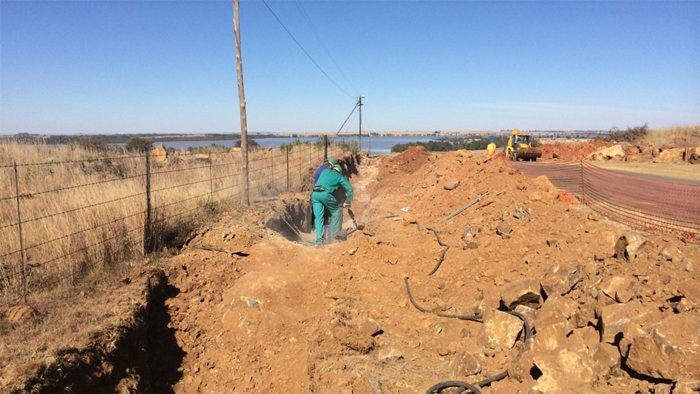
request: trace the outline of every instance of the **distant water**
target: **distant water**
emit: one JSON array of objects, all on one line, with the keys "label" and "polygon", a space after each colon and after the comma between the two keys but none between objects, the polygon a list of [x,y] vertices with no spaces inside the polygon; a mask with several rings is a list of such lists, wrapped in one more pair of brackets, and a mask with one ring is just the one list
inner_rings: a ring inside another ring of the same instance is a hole
[{"label": "distant water", "polygon": [[[437,139],[435,137],[421,136],[393,136],[371,137],[363,136],[362,141],[362,150],[367,151],[374,155],[382,155],[389,154],[393,145],[414,142],[426,142]],[[182,149],[204,147],[214,144],[230,147],[236,143],[238,139],[230,140],[218,140],[214,141],[208,140],[186,141],[163,141],[155,144],[162,144],[167,148]],[[275,148],[287,143],[298,140],[314,143],[318,141],[318,137],[302,137],[298,138],[284,137],[256,138],[251,138],[264,147],[271,147]],[[350,143],[359,141],[356,136],[348,137],[339,136],[333,141],[336,143]]]}]

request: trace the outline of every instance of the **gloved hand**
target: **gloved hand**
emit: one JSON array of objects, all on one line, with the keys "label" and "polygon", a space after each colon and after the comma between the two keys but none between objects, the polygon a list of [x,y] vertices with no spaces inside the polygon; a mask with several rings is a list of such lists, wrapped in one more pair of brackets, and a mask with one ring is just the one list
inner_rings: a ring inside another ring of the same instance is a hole
[{"label": "gloved hand", "polygon": [[350,208],[351,206],[351,204],[347,202],[346,202],[344,203],[343,204],[343,208]]}]

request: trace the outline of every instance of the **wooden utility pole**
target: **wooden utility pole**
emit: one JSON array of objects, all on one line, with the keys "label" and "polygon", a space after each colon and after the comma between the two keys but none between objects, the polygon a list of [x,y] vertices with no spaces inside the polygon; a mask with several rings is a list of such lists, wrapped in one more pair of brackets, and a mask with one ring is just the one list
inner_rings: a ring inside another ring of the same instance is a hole
[{"label": "wooden utility pole", "polygon": [[240,30],[239,19],[239,0],[232,0],[234,13],[233,20],[235,38],[236,54],[236,59],[238,86],[239,101],[240,107],[241,137],[242,169],[242,175],[243,193],[242,198],[243,202],[247,207],[250,203],[249,194],[248,153],[246,103],[245,99],[241,50]]},{"label": "wooden utility pole", "polygon": [[359,96],[358,99],[359,119],[359,151],[362,152],[362,109],[363,103],[362,105],[362,100],[365,96]]}]

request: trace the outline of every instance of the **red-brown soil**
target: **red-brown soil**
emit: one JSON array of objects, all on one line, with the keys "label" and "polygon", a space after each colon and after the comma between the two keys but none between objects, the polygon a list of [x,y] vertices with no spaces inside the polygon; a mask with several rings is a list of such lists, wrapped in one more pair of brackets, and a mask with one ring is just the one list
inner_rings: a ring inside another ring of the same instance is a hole
[{"label": "red-brown soil", "polygon": [[[570,205],[558,199],[558,192],[546,178],[529,179],[498,160],[462,151],[434,155],[418,148],[400,154],[364,162],[351,180],[356,189],[353,208],[367,228],[351,234],[347,241],[316,248],[292,242],[265,226],[282,211],[284,201],[252,207],[245,212],[225,215],[198,233],[179,254],[164,263],[172,292],[164,302],[164,314],[182,358],[175,370],[174,392],[417,393],[444,379],[475,382],[507,370],[509,376],[482,389],[483,393],[576,392],[663,392],[691,390],[696,373],[692,360],[699,350],[682,344],[669,350],[689,361],[682,367],[658,356],[658,366],[642,351],[655,343],[643,342],[667,325],[686,335],[685,344],[700,343],[697,332],[683,332],[700,318],[699,268],[700,248],[669,235],[639,235],[592,212],[583,205]],[[528,303],[533,309],[519,307],[535,330],[527,345],[519,328],[513,331],[497,308],[512,293],[531,286]],[[417,303],[434,312],[481,316],[485,323],[447,318],[420,312],[409,302],[403,278],[408,277]],[[613,309],[630,310],[625,324],[605,321]],[[288,195],[283,199],[291,204],[309,199],[307,194]],[[440,265],[432,276],[443,250],[434,233],[448,248]],[[516,342],[512,348],[502,345],[506,331]],[[205,245],[228,252],[195,249]],[[445,217],[471,203],[449,221]],[[653,320],[635,320],[648,314]],[[627,365],[620,353],[629,354]]]}]

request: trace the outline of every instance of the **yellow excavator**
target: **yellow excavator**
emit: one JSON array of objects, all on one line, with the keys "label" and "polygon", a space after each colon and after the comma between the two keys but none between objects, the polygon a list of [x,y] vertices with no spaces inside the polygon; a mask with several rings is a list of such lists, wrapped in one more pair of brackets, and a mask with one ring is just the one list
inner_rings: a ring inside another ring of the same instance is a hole
[{"label": "yellow excavator", "polygon": [[540,150],[531,146],[530,140],[530,136],[525,134],[521,134],[518,129],[513,129],[505,150],[507,157],[511,160],[516,161],[520,160],[529,161],[535,161],[543,155]]}]

